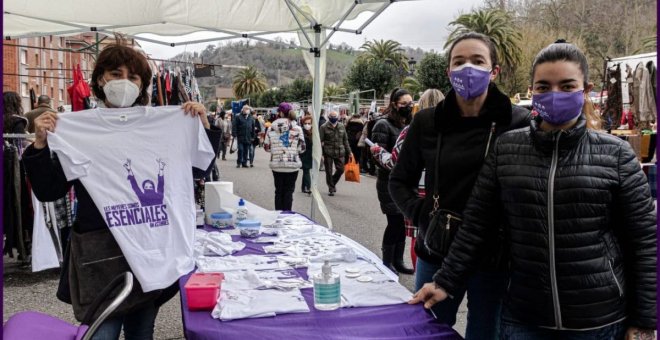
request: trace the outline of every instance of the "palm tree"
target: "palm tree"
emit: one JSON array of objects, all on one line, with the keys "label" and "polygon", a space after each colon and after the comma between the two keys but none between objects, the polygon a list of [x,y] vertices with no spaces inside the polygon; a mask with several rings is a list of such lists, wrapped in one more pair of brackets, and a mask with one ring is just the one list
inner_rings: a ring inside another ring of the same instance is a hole
[{"label": "palm tree", "polygon": [[345,94],[346,93],[346,89],[337,85],[333,83],[327,85],[324,90],[324,97],[331,97]]},{"label": "palm tree", "polygon": [[392,40],[372,40],[374,41],[369,41],[363,44],[360,48],[367,52],[362,56],[368,60],[376,59],[382,61],[388,61],[394,64],[396,68],[408,71],[408,58],[404,55],[404,50],[399,42]]},{"label": "palm tree", "polygon": [[248,67],[239,71],[233,78],[233,89],[234,95],[238,98],[243,98],[250,94],[261,94],[267,89],[267,79],[253,66],[248,66]]},{"label": "palm tree", "polygon": [[475,32],[484,34],[492,39],[497,49],[498,58],[503,69],[505,77],[511,76],[516,67],[519,63],[522,52],[519,43],[521,39],[521,34],[516,28],[513,23],[513,19],[510,14],[499,9],[487,9],[485,10],[478,10],[468,14],[464,14],[448,24],[452,26],[457,26],[450,34],[445,45],[446,48],[462,34],[468,32]]},{"label": "palm tree", "polygon": [[416,97],[424,90],[422,86],[418,80],[414,77],[409,76],[404,79],[402,83],[402,87],[406,89],[411,93],[413,94],[413,97]]}]

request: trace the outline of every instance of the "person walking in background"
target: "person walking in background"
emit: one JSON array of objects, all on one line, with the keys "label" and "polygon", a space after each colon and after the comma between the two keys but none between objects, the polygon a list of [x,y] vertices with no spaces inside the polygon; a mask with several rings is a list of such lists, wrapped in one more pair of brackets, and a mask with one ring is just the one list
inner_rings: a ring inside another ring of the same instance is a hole
[{"label": "person walking in background", "polygon": [[361,138],[363,127],[364,129],[364,123],[361,118],[359,114],[353,114],[350,119],[346,125],[346,130],[348,137],[350,147],[353,154],[358,162],[361,158],[361,150],[358,144]]},{"label": "person walking in background", "polygon": [[[448,52],[449,63],[448,72],[453,88],[436,107],[422,110],[415,115],[389,179],[389,189],[392,198],[405,216],[419,228],[415,248],[417,259],[415,286],[418,291],[425,283],[433,281],[433,275],[439,270],[446,255],[445,250],[432,249],[427,245],[426,238],[432,211],[442,209],[444,215],[460,218],[483,163],[486,152],[491,150],[496,137],[507,131],[527,126],[531,116],[527,110],[512,105],[508,96],[502,93],[492,81],[496,78],[500,71],[495,44],[488,36],[476,33],[466,33],[456,38]],[[439,321],[452,326],[456,323],[456,314],[466,292],[468,296],[468,310],[466,339],[493,339],[497,337],[503,297],[506,290],[508,275],[502,242],[494,242],[485,250],[489,255],[472,275],[467,285],[455,293],[454,298],[435,305],[432,311]],[[423,199],[418,196],[419,179],[426,169],[424,184],[428,191]]]},{"label": "person walking in background", "polygon": [[240,114],[237,115],[232,127],[232,135],[234,136],[238,149],[237,168],[243,167],[247,169],[248,165],[249,151],[254,139],[254,130],[255,122],[251,114],[251,107],[247,105],[244,105]]},{"label": "person walking in background", "polygon": [[37,108],[26,113],[25,116],[28,120],[28,124],[27,129],[28,133],[35,133],[34,124],[34,119],[42,114],[47,111],[54,112],[55,110],[50,106],[51,101],[50,97],[46,95],[42,95],[38,97],[37,104],[38,104]]},{"label": "person walking in background", "polygon": [[306,115],[302,120],[302,124],[305,144],[306,148],[304,152],[300,155],[302,164],[303,175],[302,182],[302,192],[304,193],[311,194],[311,178],[310,171],[313,165],[312,148],[313,144],[312,137],[312,115]]},{"label": "person walking in background", "polygon": [[216,127],[222,131],[222,137],[220,147],[218,154],[222,156],[222,160],[226,160],[226,153],[227,149],[230,145],[232,136],[231,114],[227,114],[225,111],[221,111],[218,115],[218,119],[216,121]]},{"label": "person walking in background", "polygon": [[[392,270],[401,274],[413,274],[415,270],[405,267],[403,260],[403,256],[405,249],[405,224],[403,215],[391,198],[388,188],[390,171],[387,167],[379,166],[377,170],[377,179],[376,186],[378,199],[382,213],[386,215],[387,223],[382,242],[382,252],[383,264]],[[410,123],[412,116],[413,99],[410,93],[404,89],[394,89],[390,96],[390,103],[383,116],[375,123],[372,133],[372,142],[390,153],[394,147],[402,129]]]},{"label": "person walking in background", "polygon": [[269,165],[273,173],[275,189],[275,210],[292,211],[293,195],[299,170],[303,166],[299,154],[306,150],[306,146],[302,129],[295,124],[296,114],[292,109],[287,113],[283,112],[279,112],[280,118],[276,119],[266,133],[266,137],[264,143],[264,149],[271,154]]},{"label": "person walking in background", "polygon": [[256,147],[260,144],[259,136],[262,132],[263,127],[261,125],[258,119],[255,111],[250,111],[254,122],[253,131],[253,138],[250,144],[248,151],[248,158],[250,163],[250,167],[254,167],[254,163],[255,151]]},{"label": "person walking in background", "polygon": [[[344,165],[348,160],[350,153],[350,147],[347,134],[344,125],[339,122],[339,114],[335,111],[328,114],[328,122],[322,125],[319,131],[319,135],[323,152],[325,166],[326,180],[329,190],[329,196],[333,196],[336,192],[336,185],[344,172]],[[333,164],[335,171],[333,175]]]},{"label": "person walking in background", "polygon": [[[504,224],[505,237],[509,242],[511,276],[509,280],[502,318],[501,340],[546,339],[655,339],[656,315],[657,264],[656,247],[657,216],[647,179],[631,146],[620,138],[598,130],[599,119],[593,116],[593,106],[588,100],[593,84],[589,83],[588,60],[575,45],[559,41],[538,52],[532,66],[532,105],[538,113],[527,128],[510,131],[499,137],[480,172],[464,211],[464,220],[439,271],[415,295],[411,303],[424,302],[427,309],[451,295],[455,300],[469,280],[469,272],[477,268],[480,258],[492,256],[487,245],[496,241],[499,227]],[[408,145],[404,145],[403,156],[408,152]]]}]

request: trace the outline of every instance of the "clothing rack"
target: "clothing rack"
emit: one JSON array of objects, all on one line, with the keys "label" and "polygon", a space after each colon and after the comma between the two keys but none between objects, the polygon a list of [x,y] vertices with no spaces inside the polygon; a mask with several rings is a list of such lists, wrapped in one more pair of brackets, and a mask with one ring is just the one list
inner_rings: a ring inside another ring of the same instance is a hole
[{"label": "clothing rack", "polygon": [[3,133],[3,138],[8,138],[10,139],[15,138],[13,139],[20,138],[26,139],[29,138],[33,138],[37,136],[34,134],[26,134],[8,133]]}]

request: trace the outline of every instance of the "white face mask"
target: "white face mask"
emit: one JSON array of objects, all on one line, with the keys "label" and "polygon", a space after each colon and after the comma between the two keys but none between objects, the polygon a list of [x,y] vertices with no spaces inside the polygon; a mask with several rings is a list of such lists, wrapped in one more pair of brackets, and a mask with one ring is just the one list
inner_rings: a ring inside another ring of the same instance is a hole
[{"label": "white face mask", "polygon": [[303,126],[305,130],[311,130],[312,126],[311,124],[304,124]]},{"label": "white face mask", "polygon": [[119,108],[130,107],[135,102],[139,95],[140,89],[135,83],[127,79],[116,79],[118,80],[104,81],[106,82],[103,88],[104,93],[108,102],[114,106]]}]

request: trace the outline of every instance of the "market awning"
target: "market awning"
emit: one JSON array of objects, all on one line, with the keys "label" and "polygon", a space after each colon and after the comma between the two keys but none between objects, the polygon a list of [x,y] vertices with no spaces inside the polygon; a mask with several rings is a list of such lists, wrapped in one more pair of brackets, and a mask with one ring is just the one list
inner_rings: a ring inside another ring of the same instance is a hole
[{"label": "market awning", "polygon": [[[338,31],[358,34],[392,3],[411,0],[210,0],[146,0],[142,1],[128,0],[4,0],[3,24],[5,39],[12,39],[35,36],[75,34],[86,32],[98,32],[106,34],[121,33],[131,38],[170,46],[242,38],[273,42],[262,36],[277,33],[298,33],[305,61],[314,80],[313,103],[313,119],[318,122],[325,76],[325,47],[331,36]],[[331,229],[332,222],[317,188],[318,171],[321,157],[321,147],[318,138],[318,124],[313,124],[314,130],[312,184],[313,199],[311,213],[313,219],[315,201]],[[207,39],[173,43],[167,37],[186,35],[195,32],[214,32],[214,36]],[[344,23],[357,18],[362,12],[372,12],[371,16],[358,27],[346,28]],[[157,38],[137,36],[142,33],[156,34]]]}]

